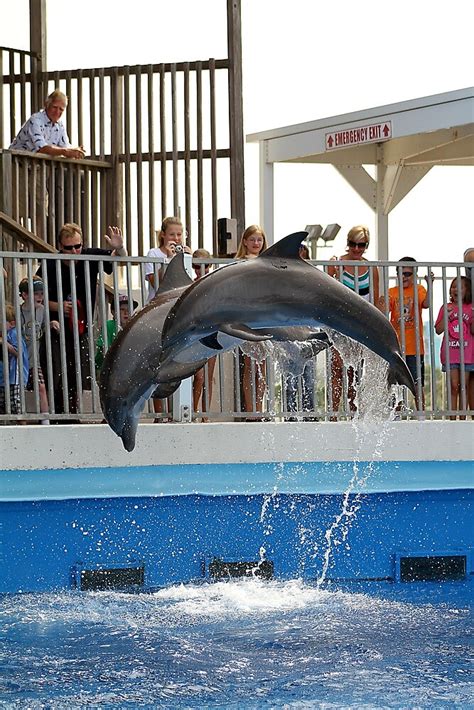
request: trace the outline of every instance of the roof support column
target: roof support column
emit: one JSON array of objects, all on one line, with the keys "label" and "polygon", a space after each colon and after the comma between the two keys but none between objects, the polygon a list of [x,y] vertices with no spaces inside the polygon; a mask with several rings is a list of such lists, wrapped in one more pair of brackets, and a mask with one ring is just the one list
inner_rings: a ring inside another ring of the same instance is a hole
[{"label": "roof support column", "polygon": [[388,260],[388,215],[384,210],[384,183],[386,168],[384,161],[384,150],[383,145],[378,144],[377,149],[376,178],[376,205],[375,209],[376,223],[376,251],[375,258],[378,260]]},{"label": "roof support column", "polygon": [[267,162],[267,141],[259,141],[260,160],[259,179],[260,183],[259,187],[260,195],[260,223],[264,230],[266,235],[268,244],[274,244],[274,164]]}]

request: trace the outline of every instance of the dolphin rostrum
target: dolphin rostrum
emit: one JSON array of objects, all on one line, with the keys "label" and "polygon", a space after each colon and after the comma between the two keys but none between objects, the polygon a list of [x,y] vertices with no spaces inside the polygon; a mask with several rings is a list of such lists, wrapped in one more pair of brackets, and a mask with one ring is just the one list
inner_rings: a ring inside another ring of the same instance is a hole
[{"label": "dolphin rostrum", "polygon": [[388,382],[406,385],[414,394],[415,388],[412,377],[401,355],[397,335],[387,318],[373,305],[348,288],[299,257],[299,246],[308,233],[298,232],[289,235],[270,247],[255,259],[237,262],[225,266],[195,282],[184,292],[172,307],[165,321],[162,334],[162,352],[158,375],[160,382],[175,381],[183,374],[183,363],[196,353],[202,355],[199,344],[203,344],[215,353],[219,352],[221,334],[245,340],[260,340],[268,328],[303,326],[313,328],[328,327],[359,342],[389,362]]}]

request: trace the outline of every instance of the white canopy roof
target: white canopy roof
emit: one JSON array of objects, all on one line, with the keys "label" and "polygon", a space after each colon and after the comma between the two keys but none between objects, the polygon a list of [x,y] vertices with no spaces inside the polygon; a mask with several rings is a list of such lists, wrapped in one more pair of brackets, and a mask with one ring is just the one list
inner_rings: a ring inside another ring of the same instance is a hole
[{"label": "white canopy roof", "polygon": [[[260,146],[260,185],[261,219],[267,233],[272,240],[274,222],[273,199],[274,189],[273,165],[280,162],[332,164],[375,212],[377,219],[377,259],[388,259],[388,214],[428,172],[435,165],[474,165],[474,87],[425,97],[248,135],[247,142],[258,142]],[[376,166],[376,178],[372,178],[363,166],[372,164]]]}]

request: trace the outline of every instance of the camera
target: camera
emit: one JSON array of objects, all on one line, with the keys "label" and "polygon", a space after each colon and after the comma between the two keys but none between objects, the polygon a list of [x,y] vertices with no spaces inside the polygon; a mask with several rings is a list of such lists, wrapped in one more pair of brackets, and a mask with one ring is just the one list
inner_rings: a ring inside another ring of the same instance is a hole
[{"label": "camera", "polygon": [[182,244],[176,244],[174,249],[175,253],[182,253],[184,250],[184,248]]}]

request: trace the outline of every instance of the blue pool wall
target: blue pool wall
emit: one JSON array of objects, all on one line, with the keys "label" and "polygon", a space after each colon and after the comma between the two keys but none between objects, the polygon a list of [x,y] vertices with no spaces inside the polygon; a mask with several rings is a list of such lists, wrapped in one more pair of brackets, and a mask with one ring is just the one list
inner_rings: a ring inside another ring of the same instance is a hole
[{"label": "blue pool wall", "polygon": [[[466,555],[468,575],[473,575],[473,422],[396,422],[385,425],[382,438],[379,425],[355,427],[351,424],[273,424],[143,425],[139,431],[139,443],[132,455],[124,452],[118,439],[104,426],[2,427],[2,465],[0,476],[1,567],[0,592],[31,592],[72,588],[79,570],[144,565],[146,588],[209,578],[210,561],[272,561],[277,578],[301,577],[308,580],[318,579],[330,544],[327,580],[397,579],[397,561],[400,555]],[[327,531],[340,519],[331,536]]]}]

